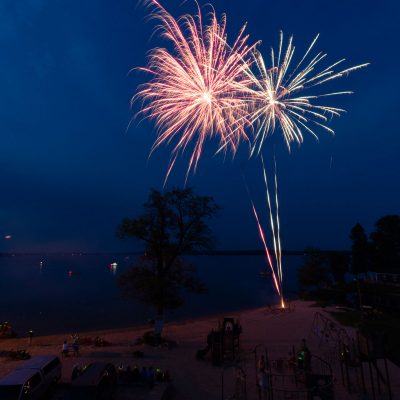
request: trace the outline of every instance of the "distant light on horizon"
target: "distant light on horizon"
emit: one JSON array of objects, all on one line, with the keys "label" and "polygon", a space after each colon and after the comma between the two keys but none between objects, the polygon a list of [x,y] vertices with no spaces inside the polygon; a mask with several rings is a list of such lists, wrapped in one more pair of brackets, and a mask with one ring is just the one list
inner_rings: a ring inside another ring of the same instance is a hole
[{"label": "distant light on horizon", "polygon": [[12,235],[8,234],[4,236],[4,240],[5,239],[7,240],[12,239]]},{"label": "distant light on horizon", "polygon": [[112,262],[109,266],[110,272],[114,275],[116,275],[118,265],[117,262]]}]

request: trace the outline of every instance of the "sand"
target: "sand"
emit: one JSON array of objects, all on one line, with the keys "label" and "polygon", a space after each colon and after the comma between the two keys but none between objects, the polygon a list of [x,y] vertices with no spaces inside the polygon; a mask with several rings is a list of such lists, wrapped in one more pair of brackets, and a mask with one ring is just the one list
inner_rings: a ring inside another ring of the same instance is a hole
[{"label": "sand", "polygon": [[[183,322],[165,324],[164,336],[177,342],[177,347],[171,349],[134,344],[136,339],[149,330],[149,326],[91,332],[79,332],[81,337],[89,336],[93,337],[100,336],[113,344],[109,347],[97,348],[90,346],[81,346],[81,357],[62,357],[63,371],[62,381],[69,382],[73,365],[79,363],[83,364],[93,361],[103,361],[112,362],[116,365],[133,365],[158,367],[169,370],[174,383],[174,398],[178,400],[188,400],[221,399],[221,379],[223,367],[212,366],[209,356],[203,361],[195,360],[195,354],[198,349],[205,347],[208,331],[218,326],[218,322],[223,316],[219,316],[200,318]],[[360,397],[347,393],[342,384],[339,363],[330,346],[321,342],[321,337],[312,329],[316,311],[329,317],[326,309],[313,307],[311,303],[296,301],[291,304],[291,311],[279,312],[264,308],[251,309],[228,315],[239,318],[243,329],[241,341],[242,366],[247,375],[248,400],[256,399],[254,356],[252,352],[256,345],[262,344],[267,348],[270,359],[286,358],[293,345],[298,348],[303,337],[307,339],[307,344],[312,353],[326,359],[333,357],[331,361],[335,380],[335,399],[356,399]],[[64,340],[72,341],[68,335],[54,335],[34,338],[32,344],[28,345],[28,338],[0,340],[0,350],[20,349],[25,348],[33,355],[55,354],[60,356],[61,346]],[[394,400],[400,399],[400,369],[389,362],[389,371]],[[10,361],[0,357],[0,378],[21,364],[21,361]],[[225,374],[226,391],[232,390],[233,380],[231,371],[227,370]],[[144,351],[145,357],[141,359],[134,358],[132,353],[136,350]],[[355,334],[351,329],[347,329],[349,335]],[[386,398],[378,395],[377,399]]]}]

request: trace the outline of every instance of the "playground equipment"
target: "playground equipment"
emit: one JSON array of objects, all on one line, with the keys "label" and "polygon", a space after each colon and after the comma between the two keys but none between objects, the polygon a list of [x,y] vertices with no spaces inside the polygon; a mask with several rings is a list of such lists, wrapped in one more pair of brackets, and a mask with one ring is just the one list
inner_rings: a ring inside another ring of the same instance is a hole
[{"label": "playground equipment", "polygon": [[[353,340],[351,346],[341,343],[339,358],[343,385],[349,393],[361,393],[364,395],[371,394],[371,399],[392,399],[390,379],[384,347],[384,335],[375,336],[367,335],[357,332],[357,341]],[[367,373],[367,380],[364,374]]]},{"label": "playground equipment", "polygon": [[[371,394],[373,400],[387,399],[391,400],[392,398],[390,379],[385,352],[384,339],[383,335],[376,336],[366,335],[356,331],[356,338],[350,337],[347,331],[335,322],[318,312],[314,316],[311,330],[311,334],[317,337],[319,352],[333,365],[339,361],[342,384],[350,394]],[[369,376],[367,380],[365,377],[366,369]]]},{"label": "playground equipment", "polygon": [[342,344],[350,347],[352,340],[346,330],[334,321],[328,318],[320,312],[315,312],[312,324],[310,334],[309,336],[314,336],[317,340],[317,348],[318,350],[328,362],[332,363],[336,362],[339,349]]},{"label": "playground equipment", "polygon": [[240,336],[242,329],[238,320],[232,317],[227,317],[222,320],[224,321],[219,321],[218,328],[219,329],[210,331],[207,337],[207,347],[203,349],[198,350],[195,357],[200,360],[205,358],[208,352],[211,351],[212,364],[216,366],[220,365],[225,361],[233,361],[237,356],[239,352]]},{"label": "playground equipment", "polygon": [[[316,399],[325,400],[334,400],[334,393],[333,370],[346,391],[352,395],[375,400],[392,400],[391,386],[384,346],[385,341],[382,335],[376,336],[366,335],[359,332],[353,338],[352,331],[348,331],[322,313],[316,312],[308,338],[313,350],[308,350],[305,339],[299,346],[284,351],[282,358],[271,358],[266,346],[262,344],[257,345],[252,351],[238,353],[232,351],[226,354],[235,354],[235,364],[226,366],[221,374],[222,386],[222,400],[236,399],[279,400],[289,399],[304,400]],[[230,357],[222,357],[218,352],[221,347],[215,345],[220,342],[211,334],[209,338],[210,351],[213,345],[218,356],[217,360],[223,360]],[[220,327],[219,333],[223,335],[224,328]]]},{"label": "playground equipment", "polygon": [[[286,399],[307,400],[313,399],[328,400],[333,400],[333,375],[331,366],[321,358],[310,354],[309,364],[307,369],[297,361],[297,356],[301,351],[297,352],[294,357],[286,357],[270,360],[268,350],[263,344],[258,344],[251,352],[241,353],[236,360],[236,364],[226,366],[221,374],[222,400],[240,400],[248,398],[252,400],[282,400]],[[262,376],[267,379],[263,386],[260,380]],[[245,379],[254,375],[254,380]]]},{"label": "playground equipment", "polygon": [[[385,349],[385,337],[383,334],[379,335],[367,335],[357,332],[357,338],[359,357],[361,365],[362,377],[364,373],[364,367],[365,363],[369,371],[369,382],[372,393],[373,399],[381,399],[386,398],[391,400],[392,398],[390,379],[389,375]],[[367,388],[364,379],[362,380],[363,386],[363,391],[365,394]],[[383,373],[381,369],[383,363],[384,369]]]},{"label": "playground equipment", "polygon": [[[296,399],[302,399],[307,400],[317,398],[321,400],[334,400],[333,383],[333,376],[331,366],[324,360],[314,355],[310,355],[310,362],[309,369],[305,370],[291,363],[291,361],[284,359],[268,360],[268,372],[270,379],[267,398],[271,400]],[[262,393],[258,389],[258,400],[264,400]]]}]

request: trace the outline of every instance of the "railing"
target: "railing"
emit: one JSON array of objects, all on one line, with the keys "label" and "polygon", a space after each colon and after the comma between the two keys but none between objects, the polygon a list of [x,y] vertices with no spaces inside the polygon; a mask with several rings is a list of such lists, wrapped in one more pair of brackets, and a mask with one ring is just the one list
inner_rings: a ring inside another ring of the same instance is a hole
[{"label": "railing", "polygon": [[[263,396],[272,400],[288,399],[307,400],[319,396],[319,398],[327,400],[333,398],[333,380],[332,369],[328,362],[316,356],[311,355],[311,362],[309,370],[300,370],[294,365],[285,360],[280,359],[276,360],[270,360],[270,387],[267,396]],[[260,398],[263,398],[260,393]]]},{"label": "railing", "polygon": [[390,273],[376,273],[376,280],[377,282],[393,284],[394,285],[400,285],[400,274]]}]

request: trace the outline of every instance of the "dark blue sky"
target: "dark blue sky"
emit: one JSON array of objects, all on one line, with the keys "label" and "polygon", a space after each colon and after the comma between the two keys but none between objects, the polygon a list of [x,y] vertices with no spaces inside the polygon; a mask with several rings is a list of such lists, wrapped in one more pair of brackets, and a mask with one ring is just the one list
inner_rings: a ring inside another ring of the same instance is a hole
[{"label": "dark blue sky", "polygon": [[[149,151],[155,136],[151,123],[134,124],[126,131],[132,112],[129,108],[129,101],[138,84],[148,78],[140,73],[127,74],[132,67],[145,65],[147,50],[163,43],[151,36],[154,22],[145,22],[147,11],[134,0],[1,0],[0,8],[0,237],[11,233],[12,240],[0,239],[0,251],[127,250],[136,247],[131,243],[122,243],[115,238],[115,227],[122,217],[137,214],[151,187],[162,188],[170,149],[163,147],[148,160]],[[228,32],[233,36],[246,20],[252,40],[263,39],[262,51],[277,43],[279,30],[294,34],[299,52],[303,51],[317,32],[321,33],[318,49],[327,52],[331,62],[346,56],[349,65],[371,61],[370,67],[334,84],[335,90],[355,90],[355,95],[341,98],[338,103],[349,112],[331,123],[337,135],[333,138],[321,131],[319,144],[307,134],[303,146],[288,153],[278,133],[269,145],[276,148],[280,183],[282,234],[284,247],[294,249],[315,245],[324,248],[348,248],[348,231],[358,220],[369,230],[380,215],[399,212],[400,197],[399,178],[399,78],[398,28],[400,21],[400,6],[397,1],[343,0],[324,2],[319,0],[285,1],[251,0],[244,1],[213,0],[217,13],[226,12],[228,16]],[[189,183],[198,193],[212,195],[223,209],[213,224],[220,248],[258,248],[260,244],[239,169],[246,159],[246,151],[241,152],[235,161],[212,156],[216,144],[210,143],[200,163],[197,175],[190,177]],[[253,196],[259,207],[263,205],[262,181],[256,160],[245,164],[245,170]],[[164,0],[163,4],[176,16],[194,10],[192,1]],[[183,185],[186,163],[183,157],[169,180],[169,185]]]}]

